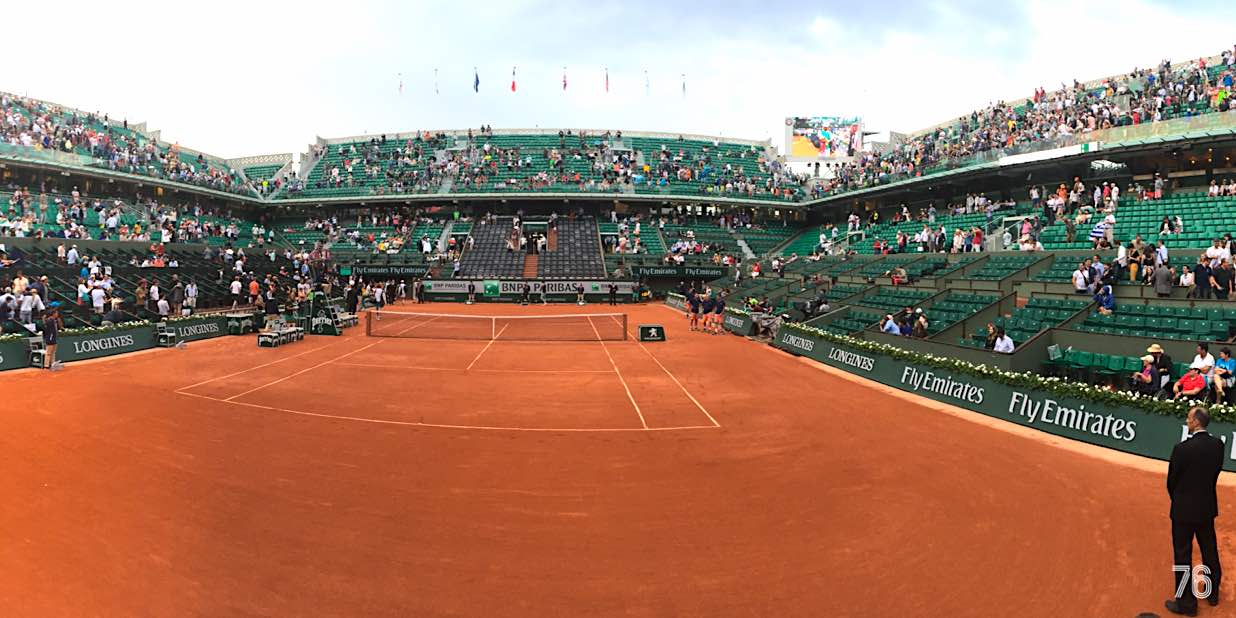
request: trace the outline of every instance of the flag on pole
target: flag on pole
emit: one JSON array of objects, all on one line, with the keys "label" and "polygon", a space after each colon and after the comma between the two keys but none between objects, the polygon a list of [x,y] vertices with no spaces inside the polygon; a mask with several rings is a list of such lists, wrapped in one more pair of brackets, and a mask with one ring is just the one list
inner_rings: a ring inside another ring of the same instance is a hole
[{"label": "flag on pole", "polygon": [[685,97],[686,93],[686,87],[685,74],[686,73],[682,74],[682,96]]},{"label": "flag on pole", "polygon": [[650,95],[650,82],[648,72],[649,71],[645,70],[645,84],[646,96]]},{"label": "flag on pole", "polygon": [[606,66],[605,71],[605,92],[608,93],[609,91],[609,84],[608,69]]},{"label": "flag on pole", "polygon": [[436,67],[434,70],[434,90],[435,94],[439,94],[438,83],[438,70]]},{"label": "flag on pole", "polygon": [[511,92],[516,92],[516,69],[514,66],[512,69],[512,74],[511,87],[510,85]]},{"label": "flag on pole", "polygon": [[401,96],[403,93],[403,86],[402,73],[398,73],[398,91]]},{"label": "flag on pole", "polygon": [[563,69],[563,73],[562,86],[564,92],[567,88],[568,83],[567,81],[566,68],[564,65]]},{"label": "flag on pole", "polygon": [[474,67],[474,92],[479,93],[479,73],[476,67]]}]

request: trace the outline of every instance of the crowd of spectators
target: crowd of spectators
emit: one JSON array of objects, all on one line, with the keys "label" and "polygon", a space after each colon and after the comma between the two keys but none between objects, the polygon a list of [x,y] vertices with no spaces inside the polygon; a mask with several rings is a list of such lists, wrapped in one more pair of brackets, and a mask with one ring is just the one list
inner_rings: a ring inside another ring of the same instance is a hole
[{"label": "crowd of spectators", "polygon": [[95,165],[118,171],[152,176],[228,192],[245,193],[251,190],[242,183],[242,176],[222,161],[211,159],[200,153],[192,155],[183,152],[179,144],[163,145],[130,128],[126,119],[115,123],[107,115],[85,114],[41,101],[8,94],[0,94],[0,140],[12,146],[39,150],[78,154],[92,158]]},{"label": "crowd of spectators", "polygon": [[[920,176],[934,169],[960,165],[974,156],[992,152],[998,153],[1040,143],[1050,144],[1073,135],[1082,135],[1111,127],[1143,124],[1206,111],[1226,111],[1230,108],[1236,57],[1231,50],[1223,50],[1218,62],[1224,67],[1215,80],[1211,78],[1206,58],[1176,66],[1166,59],[1153,69],[1136,69],[1124,77],[1103,80],[1095,85],[1074,81],[1053,91],[1038,87],[1032,96],[1019,104],[998,102],[955,121],[922,133],[901,144],[892,144],[886,151],[861,153],[854,161],[827,165],[824,170],[825,188],[833,193],[881,184],[899,178]],[[1205,102],[1205,110],[1198,110],[1198,102]]]}]

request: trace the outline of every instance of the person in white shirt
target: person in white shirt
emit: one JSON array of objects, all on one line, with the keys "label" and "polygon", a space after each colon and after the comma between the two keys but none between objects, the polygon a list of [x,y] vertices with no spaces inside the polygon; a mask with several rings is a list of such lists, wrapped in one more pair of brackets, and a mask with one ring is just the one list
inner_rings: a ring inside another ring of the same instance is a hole
[{"label": "person in white shirt", "polygon": [[196,308],[196,301],[198,294],[198,289],[194,281],[190,281],[185,289],[185,300],[184,307],[190,310]]},{"label": "person in white shirt", "polygon": [[238,277],[235,277],[229,286],[230,293],[233,299],[232,309],[236,309],[239,303],[241,295],[242,285]]},{"label": "person in white shirt", "polygon": [[76,245],[73,245],[68,251],[66,257],[67,262],[69,266],[76,265],[79,260],[79,255],[78,250]]},{"label": "person in white shirt", "polygon": [[19,322],[25,325],[29,325],[33,324],[33,313],[44,311],[45,307],[39,296],[29,289],[26,289],[23,294],[19,302]]},{"label": "person in white shirt", "polygon": [[94,287],[89,293],[90,296],[92,309],[95,314],[103,314],[106,294],[105,290],[101,287]]},{"label": "person in white shirt", "polygon": [[166,320],[169,315],[170,311],[170,304],[166,298],[162,298],[157,301],[157,310],[161,320]]},{"label": "person in white shirt", "polygon": [[1015,345],[1011,338],[1007,336],[1002,326],[996,328],[996,336],[994,341],[993,352],[1009,354],[1014,353]]},{"label": "person in white shirt", "polygon": [[1201,342],[1197,344],[1197,353],[1189,368],[1196,368],[1206,379],[1207,385],[1211,385],[1214,371],[1215,361],[1214,357],[1208,351],[1208,344]]},{"label": "person in white shirt", "polygon": [[1077,270],[1074,271],[1072,275],[1072,281],[1076,294],[1090,294],[1089,284],[1085,270],[1084,264],[1079,264]]}]

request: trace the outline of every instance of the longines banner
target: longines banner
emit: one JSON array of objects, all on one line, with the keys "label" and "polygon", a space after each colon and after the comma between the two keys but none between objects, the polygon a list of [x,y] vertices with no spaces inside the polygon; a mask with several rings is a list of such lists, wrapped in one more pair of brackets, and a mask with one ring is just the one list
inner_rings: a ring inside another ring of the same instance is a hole
[{"label": "longines banner", "polygon": [[212,338],[227,335],[227,318],[220,316],[211,316],[170,322],[176,333],[178,341],[186,342]]},{"label": "longines banner", "polygon": [[631,266],[627,269],[635,276],[650,277],[669,277],[715,279],[726,276],[728,272],[727,267],[713,266],[687,266],[668,265],[664,266]]},{"label": "longines banner", "polygon": [[[1031,388],[1014,387],[986,379],[895,359],[881,354],[843,347],[797,329],[781,328],[774,343],[775,347],[884,384],[946,403],[1049,433],[1122,451],[1164,460],[1169,459],[1173,446],[1188,435],[1183,418],[1152,414],[1131,407],[1074,400]],[[1223,469],[1236,471],[1236,454],[1231,449],[1236,440],[1236,424],[1212,421],[1209,432],[1224,439],[1228,447]]]},{"label": "longines banner", "polygon": [[114,355],[151,348],[155,345],[154,325],[143,325],[138,327],[114,329],[103,332],[66,335],[61,337],[56,356],[58,360],[68,362]]},{"label": "longines banner", "polygon": [[0,371],[5,370],[27,367],[29,364],[29,358],[27,340],[23,338],[15,341],[0,342]]},{"label": "longines banner", "polygon": [[742,336],[750,336],[753,331],[754,322],[749,315],[739,315],[725,311],[723,314],[723,325],[725,329],[735,334]]}]

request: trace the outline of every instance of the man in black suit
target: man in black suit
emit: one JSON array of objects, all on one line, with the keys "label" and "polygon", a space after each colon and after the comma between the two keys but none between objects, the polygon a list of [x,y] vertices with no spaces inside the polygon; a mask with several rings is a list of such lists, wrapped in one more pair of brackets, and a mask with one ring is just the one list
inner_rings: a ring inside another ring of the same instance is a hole
[{"label": "man in black suit", "polygon": [[1173,573],[1176,596],[1164,604],[1173,613],[1195,616],[1197,612],[1197,600],[1194,595],[1192,576],[1192,538],[1197,538],[1203,564],[1209,571],[1210,585],[1205,587],[1209,594],[1206,598],[1211,605],[1218,605],[1218,592],[1222,575],[1213,520],[1218,514],[1216,487],[1224,456],[1224,442],[1205,431],[1210,419],[1204,408],[1196,407],[1189,411],[1187,421],[1190,437],[1173,448],[1167,478],[1167,487],[1171,500],[1172,539],[1174,552]]}]

